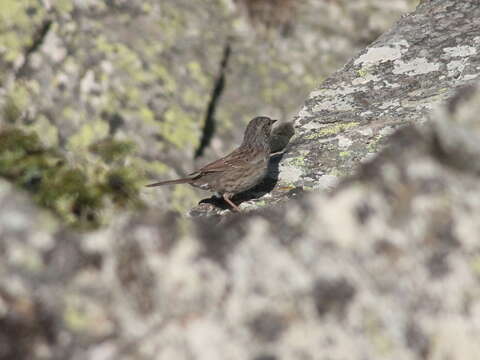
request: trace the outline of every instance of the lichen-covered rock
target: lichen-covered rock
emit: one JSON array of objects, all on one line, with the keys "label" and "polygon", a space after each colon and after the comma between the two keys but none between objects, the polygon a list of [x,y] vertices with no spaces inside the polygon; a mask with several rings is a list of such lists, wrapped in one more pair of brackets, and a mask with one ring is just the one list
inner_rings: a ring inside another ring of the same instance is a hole
[{"label": "lichen-covered rock", "polygon": [[[386,149],[328,194],[312,192],[269,210],[221,218],[220,224],[212,225],[213,218],[202,218],[190,223],[173,213],[145,212],[138,215],[121,216],[108,228],[81,236],[61,228],[57,222],[43,215],[9,185],[0,182],[0,236],[1,258],[0,303],[2,307],[0,334],[2,358],[145,359],[225,359],[314,359],[320,357],[335,359],[393,358],[398,359],[476,359],[479,351],[480,290],[478,286],[480,246],[477,240],[480,229],[480,186],[478,168],[464,166],[465,154],[474,154],[470,146],[480,139],[478,112],[480,85],[461,92],[422,128],[406,126],[392,136]],[[453,149],[449,147],[450,132],[468,139]]]},{"label": "lichen-covered rock", "polygon": [[[357,159],[357,165],[328,192],[304,192],[302,186],[280,188],[258,200],[274,206],[231,216],[216,216],[188,219],[165,209],[147,209],[117,214],[109,225],[88,233],[78,233],[36,206],[28,195],[1,179],[0,185],[0,358],[5,359],[267,359],[458,359],[477,360],[479,352],[480,290],[478,283],[480,268],[480,181],[480,128],[479,124],[480,84],[462,87],[456,92],[452,89],[471,80],[465,78],[454,84],[446,77],[437,81],[453,88],[439,97],[449,100],[438,108],[439,96],[416,98],[406,91],[412,109],[416,100],[420,111],[398,108],[398,128],[376,155],[363,162]],[[348,141],[339,137],[354,131],[351,123],[339,123],[315,140],[304,137],[327,128],[307,128],[321,123],[321,117],[297,122],[297,133],[286,154],[273,157],[271,172],[294,177],[296,169],[314,169],[308,158],[293,157],[294,153],[315,146],[334,148]],[[461,26],[449,29],[450,21],[460,21],[461,8],[475,14],[471,1],[425,1],[416,13],[402,20],[394,31],[414,31],[410,24],[419,15],[418,26],[428,25],[422,14],[435,14],[437,31],[456,33]],[[89,146],[89,155],[113,162],[123,159],[130,143],[99,140]],[[16,156],[46,151],[35,142],[25,141],[18,155],[4,140],[0,145]],[[466,69],[472,80],[477,74],[470,64]],[[425,41],[423,51],[425,58],[431,50]],[[340,70],[330,81],[346,76]],[[294,165],[287,174],[284,160]],[[470,30],[475,18],[462,25]],[[390,72],[377,73],[388,81]],[[357,143],[359,151],[368,144]],[[399,86],[409,78],[400,77]],[[52,151],[48,156],[64,156]],[[475,55],[468,59],[476,65]],[[346,109],[344,114],[358,115]],[[103,129],[101,124],[92,133]]]},{"label": "lichen-covered rock", "polygon": [[[421,123],[426,120],[426,115],[435,105],[452,95],[457,88],[479,77],[480,51],[480,9],[476,1],[446,1],[423,1],[415,13],[402,18],[397,24],[354,58],[312,93],[296,119],[297,138],[291,152],[286,154],[281,165],[280,182],[305,188],[322,188],[322,177],[350,174],[361,161],[369,158],[396,128],[411,123]],[[297,174],[295,179],[291,173]],[[282,181],[285,173],[286,179]]]},{"label": "lichen-covered rock", "polygon": [[[278,166],[279,172],[270,175],[277,183],[272,192],[258,201],[249,203],[247,207],[255,207],[277,202],[290,196],[292,189],[310,190],[315,189],[329,190],[339,178],[351,174],[361,162],[368,161],[382,146],[396,129],[411,123],[421,124],[426,121],[428,112],[437,104],[453,95],[456,89],[477,79],[480,73],[480,8],[477,1],[446,1],[423,1],[415,12],[402,18],[395,26],[384,34],[313,91],[295,119],[296,135]],[[210,214],[213,210],[209,207],[195,208],[195,214]]]},{"label": "lichen-covered rock", "polygon": [[[130,142],[136,146],[129,153],[125,165],[133,164],[140,180],[147,182],[147,178],[166,178],[182,175],[232,149],[239,139],[250,117],[263,114],[289,120],[313,86],[347,59],[367,39],[372,39],[402,13],[414,7],[411,0],[401,0],[394,6],[375,0],[367,0],[354,4],[346,0],[335,2],[316,1],[296,2],[295,12],[289,13],[287,29],[260,26],[244,13],[242,3],[231,0],[209,0],[199,3],[188,0],[172,0],[114,1],[92,0],[27,1],[3,0],[0,9],[0,106],[3,110],[0,122],[10,122],[38,133],[45,144],[67,153],[73,162],[90,164],[97,161],[88,150],[98,142],[111,141]],[[153,207],[167,204],[180,211],[188,209],[199,200],[199,194],[187,187],[167,188],[145,191],[144,201]],[[207,145],[203,157],[193,160],[194,154],[199,145],[209,104],[217,96],[214,118],[214,139]],[[216,93],[212,93],[221,71],[222,60],[227,47],[231,52],[224,65],[225,71],[224,83]],[[272,23],[276,7],[271,7],[263,16],[263,23]],[[369,21],[364,14],[367,9],[372,15]],[[107,158],[102,166],[111,166]],[[342,30],[336,25],[342,19]]]}]

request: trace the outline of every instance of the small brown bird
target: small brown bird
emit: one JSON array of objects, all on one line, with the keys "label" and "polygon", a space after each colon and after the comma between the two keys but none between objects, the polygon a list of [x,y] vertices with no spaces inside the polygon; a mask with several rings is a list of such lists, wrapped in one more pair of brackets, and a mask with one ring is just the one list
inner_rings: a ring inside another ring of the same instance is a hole
[{"label": "small brown bird", "polygon": [[241,211],[230,199],[233,195],[247,190],[260,183],[265,176],[267,172],[270,155],[270,137],[272,125],[277,121],[266,117],[256,117],[249,122],[245,131],[242,143],[238,148],[226,156],[208,164],[184,178],[159,182],[147,185],[148,187],[152,187],[166,185],[187,183],[195,187],[215,192],[221,194],[224,200],[236,211]]}]

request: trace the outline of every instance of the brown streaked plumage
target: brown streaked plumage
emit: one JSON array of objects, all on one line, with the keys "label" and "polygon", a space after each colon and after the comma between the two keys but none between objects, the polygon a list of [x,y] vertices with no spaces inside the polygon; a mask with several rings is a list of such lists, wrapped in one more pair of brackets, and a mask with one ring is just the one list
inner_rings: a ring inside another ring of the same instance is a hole
[{"label": "brown streaked plumage", "polygon": [[249,122],[245,131],[242,143],[238,148],[229,154],[213,162],[208,164],[184,178],[159,182],[147,185],[149,187],[166,185],[187,183],[195,187],[219,193],[230,206],[236,211],[241,211],[230,199],[233,195],[247,190],[260,183],[265,176],[267,171],[270,154],[270,139],[271,127],[275,121],[267,117],[256,117]]}]

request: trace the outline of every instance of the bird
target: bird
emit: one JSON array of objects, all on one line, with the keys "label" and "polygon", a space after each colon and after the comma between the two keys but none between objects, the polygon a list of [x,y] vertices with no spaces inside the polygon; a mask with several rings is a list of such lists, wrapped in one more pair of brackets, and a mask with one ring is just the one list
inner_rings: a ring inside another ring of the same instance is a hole
[{"label": "bird", "polygon": [[270,139],[272,126],[277,121],[265,116],[259,116],[251,119],[245,130],[242,143],[239,147],[227,155],[202,167],[191,173],[186,177],[173,180],[169,180],[157,182],[145,186],[152,187],[177,184],[189,184],[200,189],[212,191],[220,195],[230,206],[233,211],[239,212],[240,208],[230,199],[236,194],[250,189],[261,182],[266,175],[271,152],[270,145]]}]

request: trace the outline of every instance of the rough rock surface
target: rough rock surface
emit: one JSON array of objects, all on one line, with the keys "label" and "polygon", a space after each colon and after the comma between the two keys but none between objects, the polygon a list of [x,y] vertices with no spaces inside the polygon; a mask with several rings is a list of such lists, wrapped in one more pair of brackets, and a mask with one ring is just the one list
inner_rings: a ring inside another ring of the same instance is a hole
[{"label": "rough rock surface", "polygon": [[478,242],[480,209],[480,128],[478,114],[480,110],[480,86],[467,88],[436,113],[422,130],[409,125],[392,136],[387,147],[372,161],[361,166],[357,173],[339,184],[331,194],[311,193],[266,211],[226,217],[221,225],[213,226],[211,218],[185,223],[176,215],[150,211],[137,216],[123,216],[107,229],[83,236],[61,229],[54,219],[45,217],[7,183],[0,182],[0,244],[2,251],[0,293],[0,359],[315,359],[319,358],[340,359],[384,358],[389,359],[477,359],[479,351],[480,289],[480,246]]},{"label": "rough rock surface", "polygon": [[[381,36],[311,93],[303,108],[295,119],[296,135],[279,164],[278,171],[272,172],[268,183],[279,180],[273,191],[268,196],[244,205],[248,207],[275,203],[289,196],[292,190],[330,189],[341,176],[350,175],[359,164],[371,158],[396,128],[412,123],[423,123],[429,111],[437,104],[451,96],[457,88],[477,79],[480,73],[480,8],[476,0],[458,1],[427,1],[422,2],[414,13],[401,19],[394,27]],[[194,214],[208,214],[213,210],[207,204],[194,209]]]},{"label": "rough rock surface", "polygon": [[[119,214],[111,225],[85,234],[66,229],[59,219],[37,208],[29,196],[1,179],[0,188],[0,359],[214,359],[278,360],[283,359],[449,359],[476,360],[480,351],[480,287],[480,245],[477,238],[480,231],[480,85],[463,87],[452,96],[454,88],[474,80],[478,72],[477,46],[464,59],[467,64],[456,80],[440,75],[417,89],[418,99],[405,89],[406,102],[384,120],[391,128],[400,127],[392,136],[378,141],[386,145],[376,156],[362,163],[363,156],[349,160],[358,165],[356,172],[351,170],[330,192],[304,192],[297,184],[287,191],[290,199],[264,210],[235,215],[186,220],[175,213],[155,209]],[[427,13],[438,18],[429,38],[451,42],[450,35],[476,26],[474,1],[425,1],[415,14],[401,20],[413,35],[429,24]],[[306,117],[304,112],[297,120],[297,134],[287,153],[278,162],[281,176],[287,175],[285,165],[315,173],[311,162],[293,161],[296,149],[330,146],[332,155],[346,140],[340,137],[355,130],[343,127],[332,135],[319,132],[323,117]],[[325,84],[348,78],[355,59]],[[349,122],[353,116],[363,116],[349,105],[341,112]],[[374,74],[388,82],[393,71],[386,69]],[[357,152],[367,154],[368,144],[357,141]],[[399,24],[378,41],[403,31]],[[394,83],[401,87],[411,77],[404,74]],[[432,50],[426,41],[421,52],[426,59]],[[326,101],[320,94],[306,105]],[[434,96],[428,89],[447,89]],[[459,42],[469,38],[471,31],[458,38]],[[370,126],[361,125],[376,132],[373,119]],[[436,103],[449,98],[442,107]],[[395,59],[384,65],[395,66]]]}]

